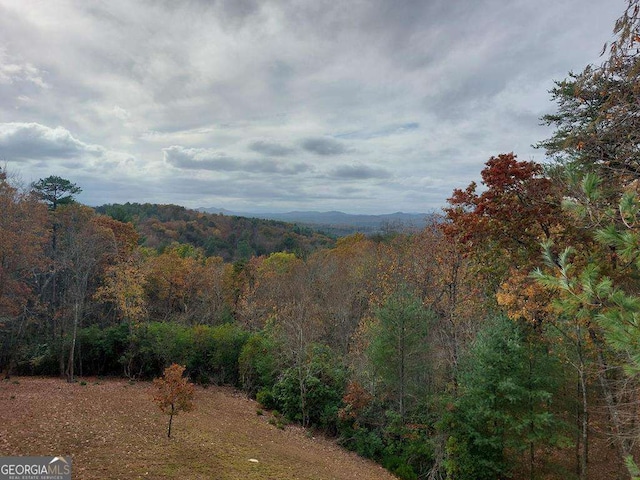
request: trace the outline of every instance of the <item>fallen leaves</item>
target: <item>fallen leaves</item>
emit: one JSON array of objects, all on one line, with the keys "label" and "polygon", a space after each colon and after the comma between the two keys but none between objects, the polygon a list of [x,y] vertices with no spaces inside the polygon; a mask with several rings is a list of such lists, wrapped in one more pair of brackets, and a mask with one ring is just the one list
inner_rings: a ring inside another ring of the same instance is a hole
[{"label": "fallen leaves", "polygon": [[373,480],[394,478],[378,466],[340,448],[332,441],[320,438],[307,438],[304,429],[291,426],[282,431],[268,424],[268,415],[256,416],[256,403],[230,389],[218,388],[196,389],[194,402],[199,406],[194,412],[179,418],[175,425],[176,438],[169,440],[165,436],[166,418],[158,410],[148,407],[153,385],[141,382],[132,385],[123,380],[104,380],[86,379],[86,385],[70,384],[55,378],[20,378],[18,383],[0,382],[0,411],[4,412],[0,426],[0,455],[70,455],[73,459],[74,479],[122,478],[187,479],[212,478],[222,480],[289,478],[315,480],[367,478]]}]

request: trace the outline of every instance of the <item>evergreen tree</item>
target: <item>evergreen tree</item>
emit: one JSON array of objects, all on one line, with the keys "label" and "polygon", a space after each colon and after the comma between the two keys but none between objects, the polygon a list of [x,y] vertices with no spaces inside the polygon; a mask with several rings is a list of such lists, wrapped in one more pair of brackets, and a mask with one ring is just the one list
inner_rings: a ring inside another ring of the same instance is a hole
[{"label": "evergreen tree", "polygon": [[[626,9],[614,27],[615,40],[608,48],[609,58],[600,66],[591,66],[559,83],[552,93],[558,105],[557,113],[543,117],[548,124],[557,127],[552,137],[540,143],[550,155],[562,160],[562,181],[566,187],[564,209],[571,213],[578,228],[590,234],[590,240],[581,242],[574,238],[572,247],[557,255],[551,243],[545,243],[546,270],[536,272],[535,277],[557,295],[555,305],[561,317],[569,319],[586,334],[586,339],[593,348],[595,362],[598,368],[597,377],[609,416],[613,440],[628,467],[628,473],[633,476],[631,456],[637,408],[637,388],[640,357],[640,305],[638,280],[640,271],[640,202],[638,198],[638,183],[640,179],[640,0],[628,0]],[[621,370],[627,370],[627,382],[618,382],[622,376]],[[586,478],[586,459],[580,478]],[[635,420],[625,422],[627,415]]]},{"label": "evergreen tree", "polygon": [[557,362],[540,341],[538,336],[528,335],[525,328],[504,317],[497,317],[488,323],[478,336],[461,365],[459,389],[460,395],[454,404],[447,426],[451,435],[447,443],[447,459],[445,464],[449,478],[459,480],[468,479],[472,480],[508,478],[516,466],[528,469],[533,479],[536,447],[540,445],[556,445],[562,442],[561,425],[549,408],[558,383]]},{"label": "evergreen tree", "polygon": [[381,382],[383,390],[396,402],[398,412],[403,420],[412,402],[419,398],[428,382],[427,373],[429,344],[427,340],[428,330],[433,317],[432,313],[424,307],[418,298],[405,289],[401,289],[393,294],[377,312],[377,322],[371,330],[371,342],[368,349],[368,357]]},{"label": "evergreen tree", "polygon": [[75,202],[75,195],[81,193],[82,189],[67,179],[62,178],[58,176],[50,176],[35,182],[32,186],[32,190],[35,195],[43,201],[48,204],[50,210],[56,210],[59,205],[69,204]]}]

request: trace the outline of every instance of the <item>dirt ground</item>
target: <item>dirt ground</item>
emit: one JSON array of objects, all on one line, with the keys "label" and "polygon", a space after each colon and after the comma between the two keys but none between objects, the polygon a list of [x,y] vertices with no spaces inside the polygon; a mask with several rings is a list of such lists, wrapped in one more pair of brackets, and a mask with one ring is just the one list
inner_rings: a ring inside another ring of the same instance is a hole
[{"label": "dirt ground", "polygon": [[395,478],[379,466],[342,449],[326,438],[311,436],[301,428],[290,426],[280,429],[269,423],[269,415],[258,415],[259,404],[230,389],[196,387],[195,411],[174,416],[171,440],[166,437],[168,417],[161,414],[152,401],[152,384],[144,382],[131,383],[125,380],[86,379],[82,382],[70,384],[61,379],[14,377],[0,383],[0,456],[45,455],[72,456],[74,479],[190,479],[251,480],[256,479],[285,480],[289,479],[328,480],[391,480]]}]

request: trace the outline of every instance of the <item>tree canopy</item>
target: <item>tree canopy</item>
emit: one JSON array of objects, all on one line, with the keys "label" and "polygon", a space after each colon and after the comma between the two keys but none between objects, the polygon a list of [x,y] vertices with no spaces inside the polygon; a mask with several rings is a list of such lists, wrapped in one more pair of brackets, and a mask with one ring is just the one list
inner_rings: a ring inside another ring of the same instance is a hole
[{"label": "tree canopy", "polygon": [[50,210],[56,210],[59,205],[65,205],[75,202],[75,196],[82,192],[82,189],[67,179],[57,176],[50,176],[39,180],[32,185],[32,190],[37,197],[48,205]]}]

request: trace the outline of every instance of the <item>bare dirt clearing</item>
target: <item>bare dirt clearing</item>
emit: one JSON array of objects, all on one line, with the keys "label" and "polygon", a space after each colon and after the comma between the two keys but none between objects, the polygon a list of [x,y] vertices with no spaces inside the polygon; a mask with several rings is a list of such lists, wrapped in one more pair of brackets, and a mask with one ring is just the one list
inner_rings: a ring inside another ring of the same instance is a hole
[{"label": "bare dirt clearing", "polygon": [[70,384],[60,379],[16,377],[0,383],[0,456],[44,455],[70,455],[73,460],[73,479],[131,479],[136,478],[165,479],[279,479],[346,479],[390,480],[395,478],[379,466],[344,450],[325,438],[311,438],[301,428],[289,426],[282,430],[268,423],[268,417],[256,415],[258,404],[229,389],[196,387],[195,401],[196,411],[175,416],[171,440],[166,437],[168,417],[161,414],[152,401],[152,385],[146,382],[130,383],[124,380],[107,380],[85,379],[86,385],[79,383]]}]

